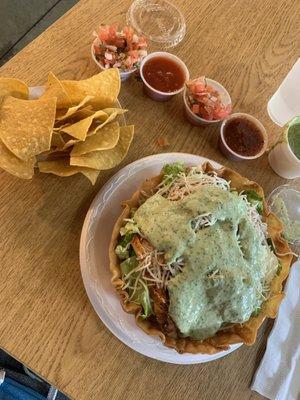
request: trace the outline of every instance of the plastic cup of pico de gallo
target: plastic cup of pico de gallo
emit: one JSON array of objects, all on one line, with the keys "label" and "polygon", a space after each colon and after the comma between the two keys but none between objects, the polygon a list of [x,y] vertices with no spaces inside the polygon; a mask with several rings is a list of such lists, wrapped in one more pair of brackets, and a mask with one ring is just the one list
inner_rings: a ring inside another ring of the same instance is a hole
[{"label": "plastic cup of pico de gallo", "polygon": [[181,59],[170,53],[162,51],[150,53],[142,60],[140,68],[140,75],[142,80],[145,93],[151,98],[156,101],[168,101],[175,95],[183,91],[185,83],[189,78],[189,72],[187,67]]},{"label": "plastic cup of pico de gallo", "polygon": [[[105,70],[108,68],[105,68],[103,64],[99,61],[96,58],[94,50],[94,43],[98,40],[96,39],[95,39],[91,47],[91,55],[93,60],[101,70]],[[126,80],[133,74],[137,71],[137,68],[133,68],[133,69],[127,71],[123,71],[119,70],[120,71],[120,75],[121,81],[125,81]]]},{"label": "plastic cup of pico de gallo", "polygon": [[219,144],[219,148],[223,155],[229,159],[235,161],[252,160],[261,157],[267,149],[268,143],[268,136],[264,127],[260,121],[253,116],[245,113],[233,113],[223,121],[220,129]]},{"label": "plastic cup of pico de gallo", "polygon": [[95,38],[91,46],[91,55],[93,60],[101,70],[105,70],[109,68],[118,68],[120,72],[120,76],[122,81],[126,80],[138,70],[140,62],[147,54],[147,42],[142,36],[138,36],[131,27],[125,27],[119,31],[117,26],[101,25],[98,33],[94,32]]},{"label": "plastic cup of pico de gallo", "polygon": [[[188,81],[184,90],[183,95],[185,114],[186,117],[189,122],[194,125],[197,126],[209,125],[219,123],[231,113],[231,98],[229,94],[225,88],[218,82],[208,78],[202,77],[194,80],[190,81],[191,83],[196,81],[200,79],[200,86],[199,92],[195,94],[200,97],[198,98],[204,100],[202,104],[202,100],[197,103],[193,96],[188,87],[189,83]],[[205,100],[210,102],[210,97],[215,98],[209,93],[205,93],[205,86],[218,93],[218,100],[216,97],[215,107],[214,106],[213,101],[210,107],[206,117],[200,116],[201,112],[201,106],[204,102]],[[220,103],[222,108],[220,110]],[[193,101],[196,104],[192,104]],[[197,108],[197,113],[195,112]]]}]

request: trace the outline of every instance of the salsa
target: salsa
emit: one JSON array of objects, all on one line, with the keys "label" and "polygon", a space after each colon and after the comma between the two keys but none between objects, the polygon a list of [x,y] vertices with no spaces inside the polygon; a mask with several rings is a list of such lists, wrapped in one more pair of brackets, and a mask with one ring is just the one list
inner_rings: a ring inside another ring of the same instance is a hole
[{"label": "salsa", "polygon": [[187,98],[191,111],[199,117],[209,121],[216,120],[221,120],[226,118],[231,112],[231,104],[224,104],[221,94],[216,88],[211,85],[207,84],[207,79],[203,76],[202,76],[186,82],[187,92]]},{"label": "salsa", "polygon": [[144,64],[143,69],[143,74],[145,79],[150,86],[155,89],[161,92],[168,93],[174,92],[180,89],[184,86],[185,80],[185,73],[181,66],[175,61],[166,57],[161,56],[157,56],[150,59]]},{"label": "salsa", "polygon": [[101,25],[98,33],[93,45],[94,54],[99,63],[106,69],[109,68],[119,68],[122,72],[131,70],[138,67],[142,58],[147,55],[147,43],[144,37],[138,36],[130,26],[126,26],[120,30],[117,26],[111,25]]},{"label": "salsa", "polygon": [[248,119],[244,117],[239,117],[228,120],[224,127],[224,138],[227,145],[236,153],[243,156],[249,157],[257,155],[262,149],[264,144],[264,138],[262,133],[259,127],[255,123]]}]

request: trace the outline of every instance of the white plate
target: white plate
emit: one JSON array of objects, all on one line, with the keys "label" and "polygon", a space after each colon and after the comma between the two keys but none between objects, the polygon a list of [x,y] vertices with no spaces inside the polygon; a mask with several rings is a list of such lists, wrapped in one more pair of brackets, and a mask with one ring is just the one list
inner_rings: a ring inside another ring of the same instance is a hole
[{"label": "white plate", "polygon": [[234,345],[228,350],[213,355],[197,354],[180,354],[162,344],[159,338],[147,335],[135,324],[134,316],[124,312],[121,306],[120,301],[111,283],[111,274],[109,268],[109,260],[108,251],[112,230],[116,220],[121,212],[121,201],[129,199],[145,179],[157,175],[164,164],[182,160],[191,165],[199,165],[206,161],[210,161],[214,167],[221,167],[217,163],[199,156],[182,153],[168,153],[150,156],[136,161],[123,168],[108,181],[97,194],[88,211],[82,230],[80,246],[80,260],[82,277],[87,294],[96,312],[108,329],[121,341],[136,351],[144,355],[161,361],[178,364],[192,364],[208,362],[225,356],[240,347],[241,343]]}]

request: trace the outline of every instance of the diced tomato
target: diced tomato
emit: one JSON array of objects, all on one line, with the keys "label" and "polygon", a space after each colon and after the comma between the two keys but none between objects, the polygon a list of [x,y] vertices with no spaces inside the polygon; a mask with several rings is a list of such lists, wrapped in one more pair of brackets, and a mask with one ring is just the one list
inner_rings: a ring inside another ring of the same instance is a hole
[{"label": "diced tomato", "polygon": [[139,49],[143,49],[147,47],[147,42],[145,38],[143,37],[139,37],[139,39],[138,43]]},{"label": "diced tomato", "polygon": [[207,85],[205,77],[201,76],[202,77],[197,78],[186,83],[188,91],[188,96],[190,103],[190,107],[192,112],[207,120],[217,120],[226,118],[231,112],[231,105],[225,106],[222,102],[220,94],[213,86]]},{"label": "diced tomato", "polygon": [[98,33],[98,37],[100,44],[99,46],[94,45],[94,52],[100,62],[106,67],[110,67],[114,66],[124,70],[132,68],[133,64],[141,60],[148,52],[144,49],[148,46],[145,38],[137,36],[132,27],[128,26],[125,27],[120,31],[116,25],[101,25]]},{"label": "diced tomato", "polygon": [[129,26],[127,26],[123,28],[123,30],[125,37],[127,41],[127,42],[131,43],[133,38],[134,32],[133,28]]},{"label": "diced tomato", "polygon": [[138,52],[137,50],[132,50],[127,53],[131,56],[132,63],[136,62],[137,61],[139,57]]},{"label": "diced tomato", "polygon": [[193,113],[198,114],[200,109],[199,104],[193,104],[191,110],[192,108],[192,111]]},{"label": "diced tomato", "polygon": [[101,41],[106,42],[109,38],[109,34],[107,26],[101,25],[99,29],[98,36]]}]

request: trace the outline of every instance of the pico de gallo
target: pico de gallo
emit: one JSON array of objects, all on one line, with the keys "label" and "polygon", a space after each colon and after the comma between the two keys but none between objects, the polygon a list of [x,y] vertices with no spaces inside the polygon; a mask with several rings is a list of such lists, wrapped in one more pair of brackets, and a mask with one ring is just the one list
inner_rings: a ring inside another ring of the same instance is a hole
[{"label": "pico de gallo", "polygon": [[132,27],[126,26],[120,30],[117,25],[101,25],[97,34],[95,31],[96,38],[93,44],[94,53],[97,60],[105,69],[110,68],[118,68],[124,72],[138,68],[140,63],[141,59],[147,55],[147,43],[145,38],[136,34]]},{"label": "pico de gallo", "polygon": [[206,78],[203,76],[186,82],[187,91],[186,92],[188,104],[192,112],[199,117],[209,121],[225,119],[231,112],[232,109],[231,104],[227,105],[223,104],[222,100],[221,95],[215,88],[208,84]]}]

